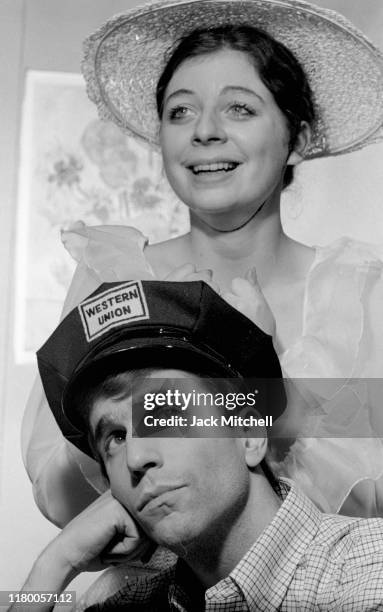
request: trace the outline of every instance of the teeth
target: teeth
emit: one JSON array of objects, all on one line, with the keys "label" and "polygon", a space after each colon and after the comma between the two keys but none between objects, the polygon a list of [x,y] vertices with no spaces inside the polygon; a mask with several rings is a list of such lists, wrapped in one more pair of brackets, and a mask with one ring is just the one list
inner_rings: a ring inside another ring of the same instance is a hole
[{"label": "teeth", "polygon": [[194,173],[204,172],[208,172],[223,171],[221,170],[228,171],[233,170],[238,164],[235,162],[215,162],[217,163],[195,165],[191,167]]}]

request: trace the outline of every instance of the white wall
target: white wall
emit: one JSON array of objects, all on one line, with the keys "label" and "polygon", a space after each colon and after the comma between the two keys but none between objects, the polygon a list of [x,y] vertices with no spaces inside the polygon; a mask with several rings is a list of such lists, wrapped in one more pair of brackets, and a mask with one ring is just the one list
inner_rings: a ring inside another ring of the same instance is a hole
[{"label": "white wall", "polygon": [[[35,557],[57,530],[38,511],[33,500],[30,484],[21,461],[20,446],[20,424],[27,396],[35,374],[33,366],[15,366],[13,353],[14,277],[16,204],[17,200],[16,185],[19,150],[18,142],[25,69],[29,68],[73,72],[79,72],[82,39],[90,32],[101,24],[108,16],[126,9],[132,2],[117,0],[64,0],[0,0],[0,37],[1,117],[0,162],[1,175],[0,188],[0,252],[2,271],[0,277],[0,499],[0,590],[16,589],[20,587]],[[79,586],[86,583],[86,579],[80,579]]]},{"label": "white wall", "polygon": [[[20,111],[23,91],[23,77],[26,68],[77,72],[79,68],[82,39],[108,16],[129,7],[129,0],[0,0],[0,49],[1,115],[2,119],[0,145],[0,252],[2,271],[0,278],[0,394],[0,589],[17,589],[21,584],[35,556],[56,530],[37,511],[32,498],[30,486],[21,462],[19,444],[20,423],[26,399],[34,374],[32,366],[15,366],[12,345],[14,298],[14,278],[13,271],[15,248],[16,181]],[[294,192],[298,202],[292,208],[288,205],[284,214],[286,226],[295,236],[308,243],[323,243],[344,233],[375,242],[383,242],[383,208],[381,195],[383,191],[382,148],[372,147],[362,152],[327,162],[310,162],[302,172],[306,182],[298,181]],[[383,49],[383,4],[381,0],[320,0],[319,4],[342,11],[358,25]]]},{"label": "white wall", "polygon": [[[311,245],[324,245],[346,234],[359,240],[383,245],[383,143],[352,154],[304,163],[298,169],[295,181],[286,199],[286,205],[283,210],[283,216],[287,232],[297,239]],[[379,0],[316,0],[318,5],[341,12],[366,34],[379,48],[383,50],[383,3]]]}]

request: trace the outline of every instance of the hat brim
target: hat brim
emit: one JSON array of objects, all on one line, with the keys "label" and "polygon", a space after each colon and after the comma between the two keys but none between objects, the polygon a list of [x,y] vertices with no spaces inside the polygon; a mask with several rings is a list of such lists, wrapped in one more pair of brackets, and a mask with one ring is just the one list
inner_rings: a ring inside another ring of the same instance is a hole
[{"label": "hat brim", "polygon": [[95,102],[102,117],[111,120],[130,134],[156,147],[158,143],[159,126],[155,96],[156,85],[165,65],[167,56],[179,38],[196,28],[216,26],[222,24],[248,24],[263,29],[291,50],[302,64],[312,88],[318,118],[313,130],[313,140],[305,158],[313,158],[349,152],[383,139],[383,57],[381,52],[347,20],[336,12],[318,7],[299,0],[183,0],[177,1],[158,1],[142,7],[136,7],[111,19],[85,41],[85,55],[83,66],[89,97]]},{"label": "hat brim", "polygon": [[236,377],[240,375],[207,347],[199,347],[181,338],[161,336],[161,337],[139,338],[124,340],[100,351],[94,356],[90,353],[84,361],[76,369],[66,386],[62,398],[62,409],[66,421],[78,431],[78,436],[71,428],[66,435],[69,439],[76,438],[75,444],[90,455],[87,436],[84,432],[84,417],[81,404],[84,392],[96,386],[110,374],[155,367],[162,370],[169,369],[182,370],[206,377]]}]

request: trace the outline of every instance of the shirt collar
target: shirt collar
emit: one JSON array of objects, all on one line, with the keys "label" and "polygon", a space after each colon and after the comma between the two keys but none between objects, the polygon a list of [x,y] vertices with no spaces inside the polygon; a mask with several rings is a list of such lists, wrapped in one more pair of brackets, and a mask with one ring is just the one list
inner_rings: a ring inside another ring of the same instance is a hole
[{"label": "shirt collar", "polygon": [[[308,547],[317,534],[323,515],[309,499],[286,479],[280,481],[280,490],[283,502],[270,524],[263,531],[254,544],[230,574],[230,578],[236,583],[243,593],[250,610],[255,609],[278,609],[283,602],[292,579]],[[219,588],[219,583],[214,587]]]},{"label": "shirt collar", "polygon": [[176,609],[189,610],[203,610],[205,606],[205,590],[189,566],[181,558],[177,562],[175,569],[174,581],[169,590],[169,603],[176,604]]},{"label": "shirt collar", "polygon": [[[297,568],[308,547],[317,534],[323,515],[309,499],[286,479],[281,479],[278,484],[283,502],[270,524],[266,527],[250,549],[228,576],[206,591],[206,599],[219,599],[233,597],[240,591],[249,609],[278,609],[282,603]],[[205,595],[202,587],[186,563],[179,559],[176,567],[175,580],[169,592],[169,601],[183,606],[183,609],[202,609]]]}]

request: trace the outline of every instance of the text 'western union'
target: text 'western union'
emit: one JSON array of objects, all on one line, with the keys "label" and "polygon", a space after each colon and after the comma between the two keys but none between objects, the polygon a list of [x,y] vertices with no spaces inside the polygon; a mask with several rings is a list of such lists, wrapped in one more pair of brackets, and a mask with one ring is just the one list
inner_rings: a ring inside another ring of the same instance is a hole
[{"label": "text 'western union'", "polygon": [[[131,307],[125,303],[130,300],[139,298],[137,288],[126,292],[110,296],[100,302],[86,308],[85,311],[88,317],[99,315],[98,318],[98,323],[101,325],[110,320],[127,314],[131,314]],[[121,307],[117,305],[121,303]]]},{"label": "text 'western union'", "polygon": [[143,320],[149,318],[149,314],[144,291],[140,281],[129,281],[90,297],[79,305],[80,317],[86,337],[89,342],[103,334],[114,327]]}]

